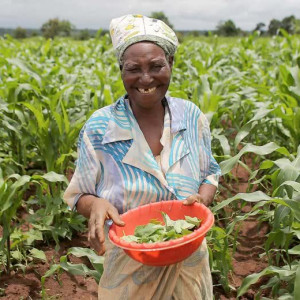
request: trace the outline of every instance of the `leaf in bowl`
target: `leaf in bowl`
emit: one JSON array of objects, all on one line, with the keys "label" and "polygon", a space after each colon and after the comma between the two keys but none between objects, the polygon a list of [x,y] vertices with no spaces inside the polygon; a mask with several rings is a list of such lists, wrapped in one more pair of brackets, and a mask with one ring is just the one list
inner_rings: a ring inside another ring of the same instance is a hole
[{"label": "leaf in bowl", "polygon": [[201,222],[201,220],[196,217],[185,216],[185,220],[190,223],[193,224],[198,228],[200,226]]}]

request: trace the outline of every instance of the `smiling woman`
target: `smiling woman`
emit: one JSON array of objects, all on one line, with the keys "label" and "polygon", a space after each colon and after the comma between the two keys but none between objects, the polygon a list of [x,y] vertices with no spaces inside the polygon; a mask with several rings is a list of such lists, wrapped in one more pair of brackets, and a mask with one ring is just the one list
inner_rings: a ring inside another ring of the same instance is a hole
[{"label": "smiling woman", "polygon": [[105,255],[104,271],[99,284],[98,299],[212,299],[212,283],[208,260],[208,253],[205,240],[196,252],[184,261],[173,265],[162,267],[151,267],[143,265],[131,259],[120,249],[112,245],[107,237],[110,219],[119,226],[125,226],[119,215],[140,205],[167,200],[177,200],[188,206],[199,201],[208,206],[212,201],[216,191],[220,169],[211,153],[209,125],[203,113],[192,102],[166,96],[171,78],[173,59],[178,42],[175,34],[164,22],[139,15],[128,15],[117,19],[112,20],[110,32],[119,63],[123,82],[127,93],[114,104],[97,110],[87,122],[82,130],[79,138],[78,159],[74,175],[65,193],[64,198],[71,208],[77,208],[78,212],[89,218],[89,238],[91,246],[100,255]]}]

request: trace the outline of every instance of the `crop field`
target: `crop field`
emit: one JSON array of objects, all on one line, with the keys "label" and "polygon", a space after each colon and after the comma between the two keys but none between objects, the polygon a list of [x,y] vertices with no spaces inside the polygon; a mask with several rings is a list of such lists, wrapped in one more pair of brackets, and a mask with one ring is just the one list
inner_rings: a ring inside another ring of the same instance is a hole
[{"label": "crop field", "polygon": [[[282,35],[271,38],[264,38],[253,35],[248,37],[229,39],[215,37],[187,38],[181,43],[176,54],[169,94],[194,101],[210,120],[213,153],[222,170],[218,193],[211,208],[215,216],[215,224],[207,236],[216,299],[300,299],[300,42],[300,38],[281,31]],[[79,132],[87,118],[97,109],[112,103],[125,93],[120,76],[119,66],[113,52],[109,36],[105,35],[88,41],[75,41],[67,39],[46,40],[42,38],[35,38],[18,41],[8,36],[0,39],[0,284],[0,296],[9,299],[64,299],[68,297],[79,299],[97,299],[97,283],[101,275],[103,259],[87,247],[87,221],[75,212],[71,212],[63,202],[62,195],[73,173],[76,156],[76,145]]]}]

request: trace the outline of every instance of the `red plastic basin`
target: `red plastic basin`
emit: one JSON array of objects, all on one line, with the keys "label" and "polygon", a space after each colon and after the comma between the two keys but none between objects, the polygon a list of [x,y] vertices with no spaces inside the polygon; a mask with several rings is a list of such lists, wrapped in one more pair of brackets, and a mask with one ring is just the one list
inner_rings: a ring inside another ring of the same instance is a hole
[{"label": "red plastic basin", "polygon": [[[208,230],[212,227],[214,221],[214,217],[211,211],[203,204],[195,203],[190,206],[183,205],[182,201],[176,200],[174,201],[165,201],[153,203],[138,207],[127,212],[121,215],[121,219],[127,224],[122,228],[114,224],[110,227],[109,234],[109,238],[113,244],[121,248],[133,259],[146,265],[157,266],[164,266],[180,262],[188,257],[199,248]],[[121,236],[134,234],[135,226],[148,224],[151,219],[157,219],[163,222],[162,212],[167,213],[171,219],[175,220],[182,219],[186,216],[197,217],[202,220],[200,227],[192,233],[181,238],[164,242],[148,243],[139,244],[134,242],[127,242],[121,239]]]}]

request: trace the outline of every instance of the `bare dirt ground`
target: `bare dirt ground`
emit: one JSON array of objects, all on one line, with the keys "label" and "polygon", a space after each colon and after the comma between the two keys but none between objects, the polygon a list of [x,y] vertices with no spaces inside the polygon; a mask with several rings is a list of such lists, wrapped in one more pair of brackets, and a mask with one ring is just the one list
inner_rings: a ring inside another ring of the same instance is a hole
[{"label": "bare dirt ground", "polygon": [[[37,261],[27,268],[25,274],[21,272],[11,274],[10,276],[2,275],[0,279],[0,288],[4,288],[5,292],[4,299],[41,299],[41,278],[49,269],[51,264],[58,261],[61,256],[66,254],[67,250],[71,247],[88,247],[88,243],[86,235],[80,235],[69,241],[62,241],[60,250],[56,252],[53,245],[40,247],[45,253],[47,258],[47,263],[44,263]],[[97,284],[93,278],[80,276],[74,276],[65,272],[63,272],[58,279],[55,275],[46,279],[45,290],[48,299],[97,299]],[[84,259],[80,259],[75,257],[71,257],[71,261],[74,263],[89,263]]]}]

